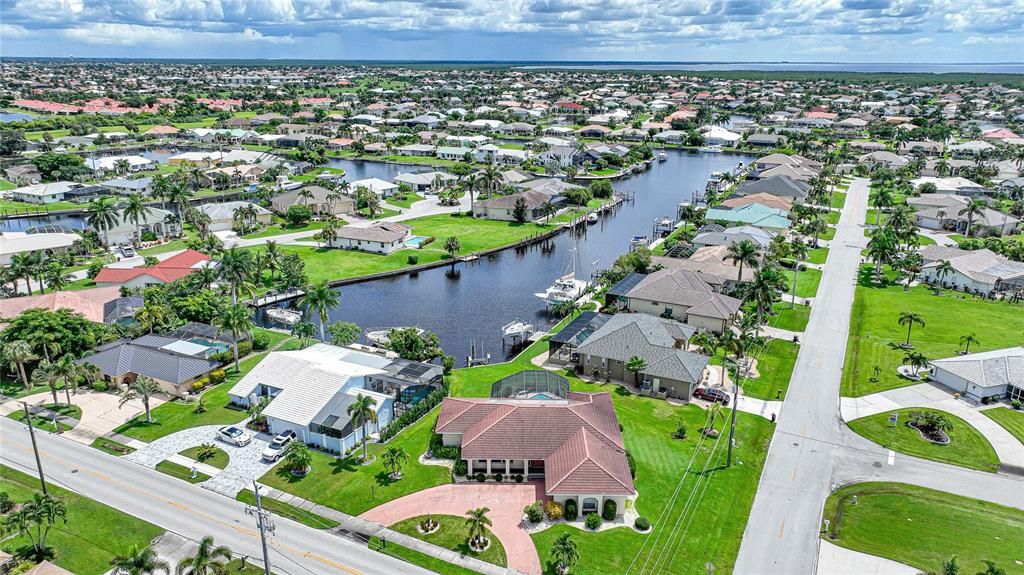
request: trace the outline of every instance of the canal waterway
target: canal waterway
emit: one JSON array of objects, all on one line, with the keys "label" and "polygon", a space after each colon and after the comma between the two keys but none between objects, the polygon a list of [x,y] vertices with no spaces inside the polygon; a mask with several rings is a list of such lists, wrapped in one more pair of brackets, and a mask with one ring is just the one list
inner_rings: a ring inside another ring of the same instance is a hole
[{"label": "canal waterway", "polygon": [[[502,346],[501,327],[513,320],[530,321],[545,330],[558,320],[546,313],[544,302],[533,294],[542,292],[564,273],[574,260],[579,260],[578,277],[589,278],[592,273],[609,266],[618,256],[627,251],[633,235],[652,235],[653,223],[660,217],[674,215],[679,202],[689,200],[695,190],[702,190],[711,172],[731,169],[739,163],[752,161],[755,156],[730,154],[706,154],[677,150],[667,150],[668,160],[654,163],[649,170],[613,183],[615,190],[635,198],[581,231],[561,234],[548,242],[520,250],[511,249],[473,262],[458,264],[456,275],[447,267],[379,280],[340,287],[341,304],[329,314],[330,322],[347,321],[356,323],[365,331],[400,326],[416,326],[438,333],[445,352],[456,357],[458,365],[463,365],[473,346],[477,356],[489,354],[492,362],[503,361],[511,350]],[[333,160],[330,166],[345,169],[349,181],[367,177],[388,178],[401,171],[418,171],[415,167],[340,160]],[[261,309],[256,319],[263,325],[270,325]]]}]

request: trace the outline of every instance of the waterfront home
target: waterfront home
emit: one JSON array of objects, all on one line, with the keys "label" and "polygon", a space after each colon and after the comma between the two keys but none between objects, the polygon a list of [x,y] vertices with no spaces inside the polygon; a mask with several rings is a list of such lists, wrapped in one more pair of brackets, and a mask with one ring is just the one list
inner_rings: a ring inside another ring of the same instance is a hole
[{"label": "waterfront home", "polygon": [[382,199],[392,196],[398,189],[399,185],[374,177],[354,181],[350,183],[349,192],[355,198],[359,189],[364,189],[369,190]]},{"label": "waterfront home", "polygon": [[526,220],[536,220],[544,216],[543,209],[544,204],[551,202],[558,209],[564,205],[564,200],[561,196],[552,194],[541,190],[528,189],[523,191],[476,201],[473,206],[473,215],[480,218],[504,221],[516,221],[515,214],[515,206],[521,199],[524,203],[526,210]]},{"label": "waterfront home", "polygon": [[716,277],[682,269],[667,268],[652,272],[641,278],[627,276],[623,281],[609,289],[608,305],[615,308],[666,318],[675,319],[695,328],[720,335],[739,313],[742,301],[719,293],[723,286]]},{"label": "waterfront home", "polygon": [[752,203],[734,208],[715,207],[707,210],[705,214],[706,220],[711,221],[750,225],[777,233],[783,233],[790,228],[792,223],[788,217],[789,213],[785,210],[774,208],[758,203]]},{"label": "waterfront home", "polygon": [[[294,205],[304,205],[310,208],[314,216],[320,216],[329,215],[338,216],[355,211],[355,201],[352,197],[335,193],[328,189],[317,185],[308,185],[298,189],[291,190],[275,196],[271,200],[271,206],[274,211],[282,215],[287,214],[288,208]],[[302,196],[306,191],[313,196],[308,198]]]},{"label": "waterfront home", "polygon": [[464,161],[467,156],[473,157],[475,151],[471,148],[459,147],[441,146],[437,148],[436,153],[437,158],[444,160],[455,161]]},{"label": "waterfront home", "polygon": [[89,364],[95,366],[103,376],[103,380],[118,389],[128,386],[140,376],[149,377],[157,383],[162,392],[173,397],[183,398],[193,391],[192,384],[205,377],[221,366],[220,362],[207,358],[214,353],[225,351],[227,345],[221,344],[210,346],[176,338],[150,334],[131,340],[119,340],[98,346],[93,353],[77,361],[78,364]]},{"label": "waterfront home", "polygon": [[711,246],[728,246],[735,242],[746,240],[753,242],[763,250],[768,248],[776,234],[753,226],[735,226],[737,227],[721,228],[714,230],[699,229],[691,243],[696,248]]},{"label": "waterfront home", "polygon": [[[621,517],[636,494],[611,394],[571,392],[565,378],[546,372],[526,371],[496,383],[490,398],[444,398],[434,431],[441,435],[444,446],[459,447],[470,477],[477,474],[512,476],[522,475],[527,479],[543,480],[543,494],[563,506],[570,500],[574,502],[582,518],[591,513],[601,513],[607,502],[614,502],[616,516]],[[514,397],[500,396],[507,388]],[[564,383],[547,380],[562,379]]]},{"label": "waterfront home", "polygon": [[658,142],[670,144],[679,144],[684,142],[687,136],[686,132],[670,129],[659,132],[652,137],[652,139]]},{"label": "waterfront home", "polygon": [[243,201],[231,201],[231,202],[203,204],[196,209],[210,217],[210,222],[205,226],[207,230],[212,232],[230,230],[236,227],[241,222],[236,216],[237,210],[250,208],[255,211],[255,222],[250,218],[246,225],[252,227],[260,227],[270,225],[273,221],[273,213],[259,205]]},{"label": "waterfront home", "polygon": [[784,198],[794,203],[804,203],[810,191],[810,185],[806,182],[793,179],[786,176],[775,176],[767,178],[754,180],[744,182],[735,188],[729,198],[745,197],[754,195],[763,194]]},{"label": "waterfront home", "polygon": [[328,243],[330,247],[362,251],[387,255],[405,247],[405,241],[411,237],[411,227],[402,223],[380,221],[366,227],[343,226],[336,231],[337,238]]},{"label": "waterfront home", "polygon": [[741,135],[718,126],[710,126],[707,130],[701,133],[701,137],[706,145],[729,146],[734,146],[742,139]]},{"label": "waterfront home", "polygon": [[371,352],[321,343],[300,350],[271,352],[228,391],[232,405],[247,407],[265,398],[269,401],[263,411],[270,433],[277,434],[291,430],[304,442],[337,453],[345,453],[361,442],[363,431],[361,422],[349,413],[348,409],[360,395],[373,398],[376,421],[366,423],[367,434],[374,435],[394,419],[396,404],[403,407],[415,405],[430,390],[441,385],[442,376],[439,366],[403,360],[390,352]]},{"label": "waterfront home", "polygon": [[261,177],[269,170],[266,166],[255,164],[236,164],[229,166],[223,166],[206,170],[203,174],[204,185],[217,189],[223,189],[261,182]]},{"label": "waterfront home", "polygon": [[145,178],[129,179],[117,178],[101,182],[100,185],[114,194],[123,195],[128,195],[139,194],[147,197],[152,194],[154,187],[154,180],[150,177],[143,177]]},{"label": "waterfront home", "polygon": [[31,185],[39,182],[42,178],[37,167],[33,164],[29,163],[12,166],[4,169],[5,178],[9,181],[17,186],[22,186]]},{"label": "waterfront home", "polygon": [[586,138],[599,139],[609,135],[613,130],[605,126],[593,124],[591,125],[587,125],[575,131],[577,135],[582,138]]},{"label": "waterfront home", "polygon": [[156,169],[157,165],[156,161],[137,155],[125,155],[121,156],[111,156],[96,158],[87,158],[84,166],[97,176],[111,172],[117,172],[122,162],[127,163],[127,171],[132,172],[136,172]]},{"label": "waterfront home", "polygon": [[[752,280],[757,271],[750,266],[745,266],[741,271],[737,264],[729,259],[729,246],[725,245],[700,247],[687,258],[681,258],[657,256],[652,258],[652,262],[665,268],[682,269],[701,273],[704,280],[716,286],[716,290],[725,293],[731,293],[741,284]],[[717,283],[721,284],[721,288],[717,288]]]},{"label": "waterfront home", "polygon": [[142,266],[131,268],[124,268],[104,267],[94,279],[97,287],[121,286],[131,289],[147,287],[166,284],[196,272],[200,269],[216,265],[208,255],[194,250],[186,250],[152,266]]},{"label": "waterfront home", "polygon": [[12,200],[34,204],[41,205],[64,201],[66,193],[71,190],[77,188],[84,187],[83,184],[69,181],[57,181],[59,182],[33,184],[12,189],[7,193]]},{"label": "waterfront home", "polygon": [[152,234],[156,240],[181,236],[182,230],[181,223],[174,218],[172,212],[154,207],[148,207],[146,212],[139,219],[137,223],[126,217],[123,211],[117,212],[117,223],[105,233],[95,229],[101,240],[106,239],[109,245],[126,244],[143,241],[143,235]]},{"label": "waterfront home", "polygon": [[82,239],[79,235],[72,233],[62,233],[58,232],[46,233],[0,232],[0,265],[10,265],[14,256],[21,254],[41,253],[45,257],[61,254],[71,250],[74,244]]},{"label": "waterfront home", "polygon": [[439,191],[433,189],[435,181],[439,179],[443,186],[451,183],[457,180],[456,176],[440,171],[428,171],[430,172],[412,173],[401,173],[394,178],[394,182],[400,185],[405,184],[409,186],[416,192]]},{"label": "waterfront home", "polygon": [[507,124],[500,127],[499,131],[504,134],[518,136],[531,136],[535,131],[537,126],[524,122],[515,122]]},{"label": "waterfront home", "polygon": [[435,155],[436,147],[431,145],[423,144],[410,144],[396,148],[395,151],[398,155],[417,157],[432,157]]},{"label": "waterfront home", "polygon": [[784,135],[778,134],[757,133],[748,135],[745,141],[747,145],[752,147],[769,148],[782,147],[786,145],[787,139]]},{"label": "waterfront home", "polygon": [[986,398],[996,399],[1005,397],[1011,400],[1024,401],[1024,348],[1019,346],[1008,348],[969,354],[929,361],[929,379],[960,393],[970,400],[980,401]]},{"label": "waterfront home", "polygon": [[759,174],[763,172],[782,166],[789,166],[811,175],[816,174],[822,167],[821,163],[804,157],[799,155],[790,155],[779,153],[775,153],[759,158],[753,162],[755,170],[749,176],[753,178],[766,177]]},{"label": "waterfront home", "polygon": [[[697,330],[693,327],[674,320],[638,313],[620,313],[613,316],[578,347],[577,372],[597,378],[609,379],[639,386],[642,394],[688,401],[694,391],[704,379],[704,372],[710,360],[707,356],[687,350],[690,340]],[[647,365],[636,374],[629,372],[625,365],[634,357],[642,358]]]},{"label": "waterfront home", "polygon": [[[988,294],[998,292],[1024,289],[1024,263],[1013,261],[988,249],[969,251],[952,252],[952,248],[946,248],[950,250],[945,258],[927,263],[921,268],[921,275],[927,283],[939,283],[952,289],[973,293]],[[954,271],[941,274],[938,270],[943,261],[948,261]]]},{"label": "waterfront home", "polygon": [[[52,291],[48,293],[0,299],[0,324],[7,318],[14,318],[29,309],[43,309],[51,311],[67,309],[79,314],[88,320],[97,323],[111,323],[122,318],[120,311],[127,307],[129,315],[137,307],[141,306],[140,298],[121,298],[119,286],[106,287],[72,291]],[[138,305],[122,305],[122,300],[134,300]]]},{"label": "waterfront home", "polygon": [[172,136],[178,136],[180,132],[179,128],[169,125],[155,125],[141,133],[142,136],[156,138]]},{"label": "waterfront home", "polygon": [[543,151],[537,154],[536,158],[543,163],[555,162],[560,166],[565,167],[574,165],[579,163],[577,159],[579,152],[573,145],[552,145]]},{"label": "waterfront home", "polygon": [[788,212],[792,210],[793,203],[792,199],[763,192],[758,192],[743,196],[732,196],[720,203],[720,206],[728,208],[735,208],[744,206],[753,203],[758,203],[769,207],[783,210]]}]

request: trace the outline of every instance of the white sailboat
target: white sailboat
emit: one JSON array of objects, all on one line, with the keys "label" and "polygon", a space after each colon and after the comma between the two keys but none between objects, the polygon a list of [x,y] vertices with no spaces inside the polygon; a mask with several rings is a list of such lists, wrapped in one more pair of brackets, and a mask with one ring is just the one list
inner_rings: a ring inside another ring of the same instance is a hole
[{"label": "white sailboat", "polygon": [[699,152],[704,153],[720,153],[723,151],[721,145],[706,145],[699,148]]},{"label": "white sailboat", "polygon": [[589,286],[589,282],[576,278],[576,272],[578,268],[578,248],[572,248],[565,274],[557,279],[554,284],[541,293],[534,294],[544,300],[548,305],[552,305],[566,301],[574,301],[578,299],[582,296]]}]

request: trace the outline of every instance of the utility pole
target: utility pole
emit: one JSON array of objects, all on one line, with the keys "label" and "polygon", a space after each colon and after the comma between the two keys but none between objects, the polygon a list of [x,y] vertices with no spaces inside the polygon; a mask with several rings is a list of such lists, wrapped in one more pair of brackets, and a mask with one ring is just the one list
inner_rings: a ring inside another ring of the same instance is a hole
[{"label": "utility pole", "polygon": [[41,464],[41,461],[34,433],[34,428],[32,424],[31,416],[27,402],[22,402],[25,412],[26,417],[25,420],[28,426],[30,436],[37,467],[39,478],[40,479],[42,492],[44,496],[48,495],[47,486]]},{"label": "utility pole", "polygon": [[[736,375],[733,382],[734,397],[733,395],[733,403],[731,411],[731,417],[727,458],[727,467],[731,467],[735,433],[736,423],[736,416],[738,400],[738,383],[740,376],[740,370],[739,365],[737,362]],[[745,360],[745,349],[746,345],[742,345],[740,356],[738,360]],[[749,362],[744,368],[744,378],[749,371]],[[726,369],[724,361],[723,363],[723,371]]]},{"label": "utility pole", "polygon": [[260,533],[262,548],[264,568],[265,575],[271,575],[270,564],[267,542],[267,533],[273,534],[275,527],[270,517],[270,513],[262,509],[261,502],[261,497],[258,483],[254,480],[253,482],[256,502],[256,506],[246,506],[246,514],[257,517],[257,523]]}]

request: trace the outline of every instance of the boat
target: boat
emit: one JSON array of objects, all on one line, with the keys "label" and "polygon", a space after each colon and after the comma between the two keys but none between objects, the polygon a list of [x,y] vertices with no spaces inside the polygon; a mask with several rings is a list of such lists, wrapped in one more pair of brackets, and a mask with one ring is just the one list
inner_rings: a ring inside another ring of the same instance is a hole
[{"label": "boat", "polygon": [[302,320],[302,313],[296,310],[280,307],[275,308],[270,308],[266,310],[266,316],[277,322],[292,326]]},{"label": "boat", "polygon": [[699,152],[704,153],[721,153],[723,148],[719,145],[706,145],[699,148]]},{"label": "boat", "polygon": [[514,344],[527,341],[536,331],[536,325],[517,320],[515,320],[502,327],[502,332],[503,342],[510,342]]},{"label": "boat", "polygon": [[648,246],[648,239],[646,235],[634,235],[630,241],[631,246],[641,246],[645,247]]},{"label": "boat", "polygon": [[591,212],[587,217],[587,223],[590,224],[594,224],[598,223],[599,219],[599,215],[595,212]]},{"label": "boat", "polygon": [[547,305],[552,305],[566,301],[574,301],[580,298],[589,286],[589,282],[576,278],[576,271],[580,268],[578,248],[573,248],[569,252],[565,273],[554,282],[554,284],[541,293],[533,294],[545,301]]},{"label": "boat", "polygon": [[661,162],[665,161],[669,158],[668,157],[667,153],[663,152],[659,152],[657,156],[658,161]]},{"label": "boat", "polygon": [[407,326],[403,327],[396,327],[366,332],[366,337],[370,342],[379,347],[387,347],[390,343],[389,335],[392,330],[399,329],[416,329],[418,335],[422,335],[426,331],[418,327]]}]

